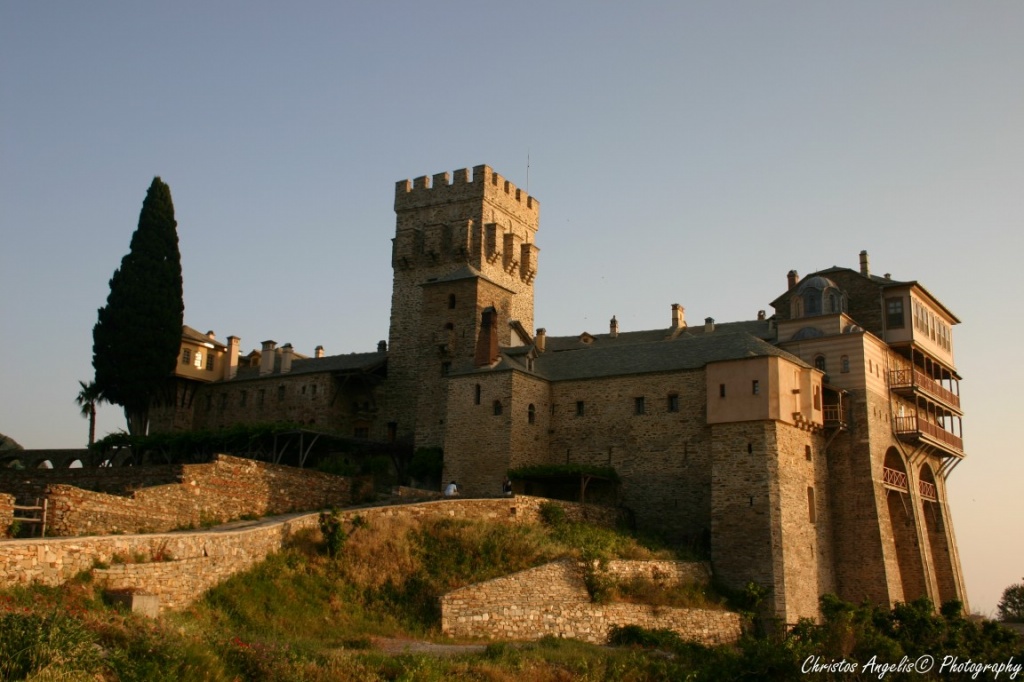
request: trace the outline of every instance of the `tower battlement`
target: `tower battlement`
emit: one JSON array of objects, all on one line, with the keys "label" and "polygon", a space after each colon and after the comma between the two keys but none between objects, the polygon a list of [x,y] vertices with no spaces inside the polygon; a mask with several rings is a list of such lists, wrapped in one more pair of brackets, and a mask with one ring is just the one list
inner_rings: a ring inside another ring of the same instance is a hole
[{"label": "tower battlement", "polygon": [[395,211],[420,208],[461,201],[476,200],[485,200],[521,216],[525,211],[535,225],[539,214],[539,201],[485,165],[477,165],[471,169],[465,168],[454,171],[454,178],[447,172],[398,181],[395,190]]}]

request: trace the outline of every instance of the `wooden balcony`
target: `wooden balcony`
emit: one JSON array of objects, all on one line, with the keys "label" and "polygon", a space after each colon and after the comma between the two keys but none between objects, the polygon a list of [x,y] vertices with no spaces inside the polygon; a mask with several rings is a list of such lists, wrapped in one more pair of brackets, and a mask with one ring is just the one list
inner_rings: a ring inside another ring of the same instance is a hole
[{"label": "wooden balcony", "polygon": [[937,501],[937,490],[935,485],[929,482],[922,480],[918,481],[920,495],[924,499],[932,501]]},{"label": "wooden balcony", "polygon": [[937,382],[916,368],[909,369],[893,370],[889,372],[889,384],[892,391],[901,394],[910,395],[916,392],[922,392],[934,400],[960,411],[960,398]]},{"label": "wooden balcony", "polygon": [[935,446],[952,455],[960,457],[964,455],[962,438],[945,430],[936,424],[924,420],[915,415],[910,416],[896,417],[894,421],[894,430],[901,439],[914,442],[919,441]]},{"label": "wooden balcony", "polygon": [[846,428],[846,423],[841,404],[825,404],[823,407],[823,420],[825,428]]}]

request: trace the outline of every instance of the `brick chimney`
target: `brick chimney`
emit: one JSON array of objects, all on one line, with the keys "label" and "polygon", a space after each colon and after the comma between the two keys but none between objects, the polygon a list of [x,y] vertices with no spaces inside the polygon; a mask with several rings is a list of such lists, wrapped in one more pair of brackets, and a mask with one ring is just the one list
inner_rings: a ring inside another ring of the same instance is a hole
[{"label": "brick chimney", "polygon": [[711,317],[706,317],[705,320],[705,332],[710,333],[714,331],[715,327],[715,320]]},{"label": "brick chimney", "polygon": [[272,340],[267,340],[262,342],[261,362],[259,372],[260,376],[272,373],[274,369],[276,351],[276,342]]},{"label": "brick chimney", "polygon": [[671,305],[671,327],[673,330],[686,328],[685,315],[685,311],[684,307],[677,303]]},{"label": "brick chimney", "polygon": [[544,352],[546,344],[546,328],[539,328],[536,330],[536,334],[534,338],[534,344],[536,348],[539,352]]},{"label": "brick chimney", "polygon": [[611,338],[616,338],[618,335],[618,324],[617,320],[615,316],[613,316],[610,321],[609,334]]},{"label": "brick chimney", "polygon": [[314,356],[317,360],[324,357],[324,348],[322,345],[318,345],[314,351]]},{"label": "brick chimney", "polygon": [[790,290],[794,289],[799,281],[799,276],[796,270],[790,270],[787,274],[788,289]]},{"label": "brick chimney", "polygon": [[281,374],[290,372],[293,358],[293,347],[290,343],[286,343],[282,348],[282,354],[280,370]]},{"label": "brick chimney", "polygon": [[862,250],[859,255],[860,269],[860,274],[865,276],[869,276],[869,259],[867,250]]},{"label": "brick chimney", "polygon": [[227,339],[227,346],[226,361],[224,364],[224,380],[232,380],[237,374],[240,343],[240,338],[235,336],[229,336]]},{"label": "brick chimney", "polygon": [[474,365],[479,367],[492,365],[498,358],[498,325],[497,312],[494,307],[488,307],[481,312],[481,327],[475,350]]}]

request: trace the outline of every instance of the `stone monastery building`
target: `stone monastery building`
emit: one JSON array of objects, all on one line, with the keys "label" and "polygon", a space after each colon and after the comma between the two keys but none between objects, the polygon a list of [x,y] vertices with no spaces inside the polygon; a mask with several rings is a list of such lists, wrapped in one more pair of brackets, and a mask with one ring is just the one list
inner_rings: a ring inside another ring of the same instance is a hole
[{"label": "stone monastery building", "polygon": [[672,304],[665,328],[620,333],[613,317],[606,334],[553,337],[534,327],[534,283],[538,268],[539,203],[485,165],[396,183],[392,264],[394,279],[389,338],[374,352],[325,357],[321,347],[309,358],[271,340],[243,358],[238,337],[221,340],[185,327],[178,370],[178,407],[154,410],[154,430],[217,429],[240,423],[287,421],[315,430],[375,440],[444,447],[444,480],[456,479],[466,495],[495,495],[508,469],[545,463],[613,466],[621,479],[620,500],[641,527],[657,528],[678,540],[709,539],[714,572],[724,583],[741,588],[750,580],[770,587],[775,613],[787,622],[818,614],[818,596],[831,591],[848,600],[886,604],[927,596],[937,603],[966,598],[946,493],[946,479],[963,457],[958,373],[953,360],[951,328],[959,319],[918,282],[871,274],[866,251],[861,253],[858,268],[833,267],[801,278],[792,270],[771,314],[740,322],[688,324],[681,306]]}]

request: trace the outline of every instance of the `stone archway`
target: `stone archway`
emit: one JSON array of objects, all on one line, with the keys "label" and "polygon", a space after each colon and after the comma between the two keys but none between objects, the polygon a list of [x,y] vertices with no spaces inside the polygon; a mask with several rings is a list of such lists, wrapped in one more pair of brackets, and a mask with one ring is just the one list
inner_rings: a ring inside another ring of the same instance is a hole
[{"label": "stone archway", "polygon": [[937,599],[941,603],[959,599],[954,572],[954,560],[949,543],[949,536],[946,531],[943,506],[944,501],[940,499],[932,467],[926,462],[921,465],[919,472],[919,484],[924,523],[938,590]]},{"label": "stone archway", "polygon": [[908,473],[902,456],[895,447],[890,447],[886,453],[883,470],[892,541],[897,559],[904,602],[928,595],[927,585],[918,537],[912,498],[910,494]]}]

